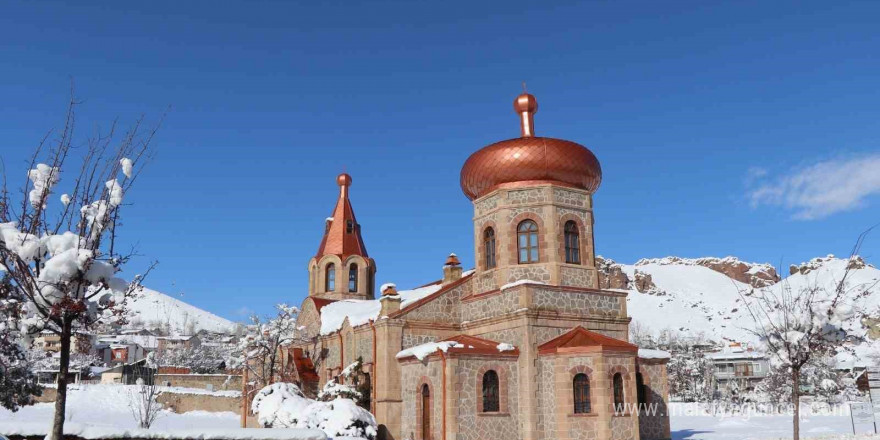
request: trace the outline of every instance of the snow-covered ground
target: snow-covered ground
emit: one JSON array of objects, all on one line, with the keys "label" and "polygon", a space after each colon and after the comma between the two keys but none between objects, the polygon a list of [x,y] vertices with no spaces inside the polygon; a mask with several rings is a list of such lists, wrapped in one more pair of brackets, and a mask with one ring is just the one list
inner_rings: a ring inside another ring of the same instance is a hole
[{"label": "snow-covered ground", "polygon": [[[136,391],[137,386],[112,385],[99,385],[72,385],[69,389],[66,422],[81,425],[121,428],[136,428],[137,424],[129,409],[130,393]],[[220,412],[216,413],[199,411],[178,414],[164,410],[154,425],[154,429],[161,430],[192,428],[238,428],[240,424],[239,414],[230,412]],[[41,424],[50,425],[54,412],[54,403],[39,403],[28,407],[24,407],[15,413],[0,407],[0,433],[9,432],[8,428],[22,424]]]},{"label": "snow-covered ground", "polygon": [[[672,403],[670,407],[671,439],[676,440],[763,440],[791,438],[792,420],[791,415],[764,415],[760,414],[738,415],[707,415],[696,409],[695,404]],[[815,414],[802,416],[801,425],[801,438],[840,438],[840,436],[853,433],[851,418],[843,407],[833,414]],[[867,426],[857,426],[859,433],[866,432]]]},{"label": "snow-covered ground", "polygon": [[[784,415],[718,416],[702,415],[688,404],[673,403],[670,408],[672,440],[762,440],[790,438],[791,418]],[[84,385],[72,387],[69,397],[67,420],[69,428],[76,430],[109,428],[118,429],[136,429],[136,423],[128,409],[128,393],[137,387],[117,385]],[[182,414],[166,412],[157,420],[151,431],[203,430],[213,432],[219,430],[228,430],[232,432],[239,427],[239,416],[231,412],[213,413],[196,411]],[[39,403],[14,413],[0,408],[0,434],[50,426],[53,413],[53,403]],[[837,415],[814,415],[806,417],[802,423],[802,437],[807,438],[840,438],[839,435],[853,433],[848,414],[842,413]]]}]

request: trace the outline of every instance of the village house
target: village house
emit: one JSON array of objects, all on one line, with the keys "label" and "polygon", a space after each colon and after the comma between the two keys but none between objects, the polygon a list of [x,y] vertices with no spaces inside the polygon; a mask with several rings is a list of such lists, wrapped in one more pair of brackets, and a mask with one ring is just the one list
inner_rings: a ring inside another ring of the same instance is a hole
[{"label": "village house", "polygon": [[375,277],[378,264],[369,255],[350,200],[351,175],[338,175],[339,196],[316,253],[308,262],[309,292],[300,309],[299,324],[318,341],[289,348],[283,363],[291,377],[310,393],[332,380],[343,381],[342,370],[359,360],[363,362],[361,381],[369,398],[368,406],[380,424],[381,439],[588,439],[645,440],[670,438],[666,365],[668,353],[642,350],[628,342],[630,319],[626,305],[626,293],[599,289],[595,260],[593,195],[601,183],[601,165],[590,150],[572,141],[535,136],[533,117],[538,107],[534,96],[523,93],[513,104],[520,121],[521,136],[489,145],[470,156],[461,170],[460,188],[473,203],[473,240],[476,268],[464,272],[454,253],[444,262],[441,279],[412,290],[399,291],[393,284],[383,285],[376,300]]},{"label": "village house", "polygon": [[157,352],[161,353],[166,350],[185,349],[191,349],[199,346],[201,341],[197,335],[180,335],[178,336],[161,336],[156,338],[157,342]]},{"label": "village house", "polygon": [[[81,331],[75,331],[71,339],[71,353],[87,354],[91,353],[94,348],[96,340],[95,336],[89,333]],[[61,348],[61,338],[59,334],[48,330],[43,330],[33,341],[33,346],[44,351],[51,352],[59,352]]]},{"label": "village house", "polygon": [[770,371],[769,359],[764,353],[748,348],[739,343],[735,343],[728,346],[723,349],[713,353],[708,353],[704,356],[713,364],[714,393],[734,396],[744,392],[753,391],[758,384],[767,377]]}]

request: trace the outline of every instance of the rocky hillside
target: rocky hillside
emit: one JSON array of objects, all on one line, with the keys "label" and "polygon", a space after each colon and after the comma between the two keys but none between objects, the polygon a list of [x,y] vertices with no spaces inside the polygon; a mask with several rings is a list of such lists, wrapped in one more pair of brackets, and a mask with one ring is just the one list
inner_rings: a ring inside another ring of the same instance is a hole
[{"label": "rocky hillside", "polygon": [[[783,279],[771,265],[745,262],[733,257],[685,259],[676,257],[640,260],[634,264],[621,264],[606,258],[597,257],[601,286],[607,289],[624,290],[628,292],[628,311],[633,320],[634,331],[655,333],[671,330],[686,336],[703,338],[721,343],[726,340],[746,341],[754,339],[746,330],[751,324],[744,313],[732,313],[741,307],[740,295],[759,288],[775,290],[789,288],[794,291],[815,286],[832,289],[848,269],[847,286],[854,291],[867,290],[869,294],[861,302],[860,312],[868,318],[862,320],[865,335],[875,341],[880,335],[880,326],[871,317],[880,317],[880,271],[860,257],[849,259],[829,255],[791,266],[788,275]],[[880,356],[880,341],[870,345],[878,345],[876,352]]]}]

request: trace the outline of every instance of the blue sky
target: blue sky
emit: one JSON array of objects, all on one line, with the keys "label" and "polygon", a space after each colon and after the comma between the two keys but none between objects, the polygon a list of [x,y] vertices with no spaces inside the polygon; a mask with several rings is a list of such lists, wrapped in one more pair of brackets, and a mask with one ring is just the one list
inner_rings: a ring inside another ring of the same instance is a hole
[{"label": "blue sky", "polygon": [[[473,265],[471,206],[458,187],[459,169],[469,154],[490,143],[519,135],[511,104],[525,80],[541,105],[535,121],[537,134],[574,140],[589,147],[601,161],[605,178],[595,198],[597,252],[626,263],[642,257],[727,255],[783,265],[830,253],[847,254],[859,232],[880,221],[880,127],[877,122],[880,93],[876,2],[411,2],[160,2],[21,2],[5,2],[0,17],[0,150],[9,175],[23,177],[29,152],[46,131],[61,124],[71,78],[83,103],[78,114],[80,135],[117,118],[125,124],[144,114],[150,122],[169,112],[157,139],[157,156],[127,198],[123,237],[144,255],[128,267],[133,274],[154,259],[160,262],[148,285],[234,320],[249,312],[268,313],[276,302],[300,303],[306,292],[306,262],[316,250],[337,193],[334,177],[344,169],[353,176],[352,198],[368,249],[378,264],[377,281],[413,286],[439,278],[445,255],[456,251],[467,266]],[[876,232],[861,251],[871,262],[880,263],[880,236]]]}]

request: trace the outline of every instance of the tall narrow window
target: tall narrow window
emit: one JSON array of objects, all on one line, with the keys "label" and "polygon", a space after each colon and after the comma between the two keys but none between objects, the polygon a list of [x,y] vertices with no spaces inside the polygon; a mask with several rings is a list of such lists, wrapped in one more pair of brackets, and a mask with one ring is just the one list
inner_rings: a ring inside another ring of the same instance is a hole
[{"label": "tall narrow window", "polygon": [[495,233],[493,228],[489,227],[484,232],[484,242],[485,264],[486,269],[492,269],[496,267],[496,244]]},{"label": "tall narrow window", "polygon": [[483,412],[498,412],[500,407],[499,380],[497,373],[494,370],[490,370],[483,374],[482,387]]},{"label": "tall narrow window", "polygon": [[348,284],[349,292],[357,292],[358,288],[358,268],[357,264],[350,264]]},{"label": "tall narrow window", "polygon": [[614,411],[619,413],[623,412],[624,408],[624,398],[623,379],[621,373],[615,373],[612,380],[613,391],[613,395]]},{"label": "tall narrow window", "polygon": [[326,266],[325,273],[325,291],[331,292],[335,290],[335,263],[331,263]]},{"label": "tall narrow window", "polygon": [[536,223],[531,220],[525,220],[518,225],[517,230],[517,237],[518,259],[519,263],[531,263],[539,261],[538,244],[538,228]]},{"label": "tall narrow window", "polygon": [[590,389],[589,379],[587,375],[583,373],[579,373],[573,377],[574,409],[574,414],[586,414],[591,412]]},{"label": "tall narrow window", "polygon": [[354,225],[352,221],[353,220],[347,220],[346,223],[346,231],[349,235],[350,234],[352,233],[354,229]]},{"label": "tall narrow window", "polygon": [[566,263],[576,264],[580,264],[579,231],[576,222],[572,221],[567,221],[564,226],[565,259]]},{"label": "tall narrow window", "polygon": [[430,396],[430,390],[428,384],[423,384],[421,392],[421,409],[422,433],[421,440],[431,440],[431,410],[430,405],[431,401]]}]

